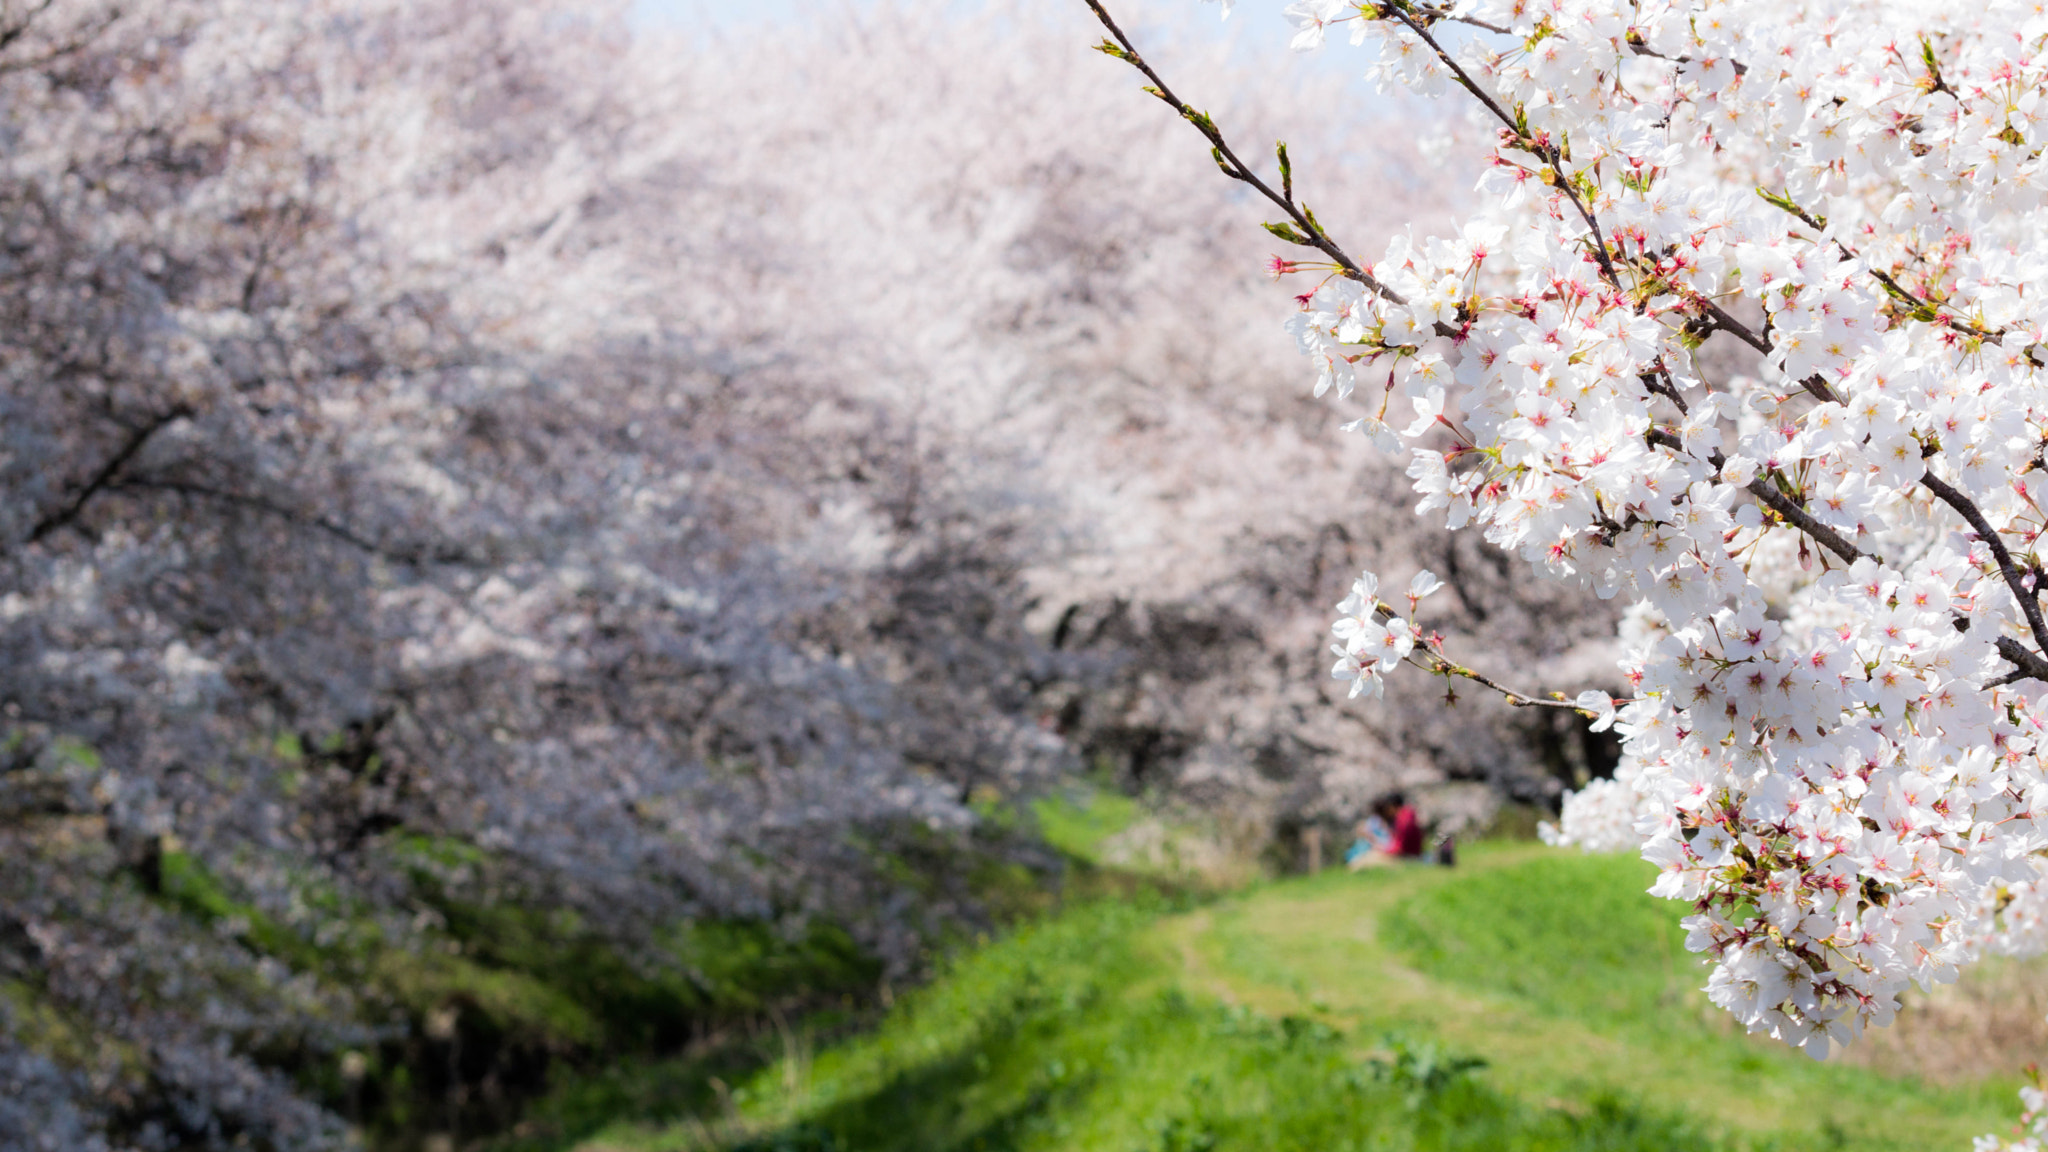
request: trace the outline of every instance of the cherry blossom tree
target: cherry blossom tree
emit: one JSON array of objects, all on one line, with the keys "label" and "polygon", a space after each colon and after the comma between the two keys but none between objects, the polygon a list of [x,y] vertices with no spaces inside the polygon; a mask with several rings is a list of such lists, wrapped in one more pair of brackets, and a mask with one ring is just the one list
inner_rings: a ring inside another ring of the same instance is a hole
[{"label": "cherry blossom tree", "polygon": [[[1032,691],[1070,664],[1023,627],[1021,560],[1037,537],[1032,499],[958,437],[921,431],[913,395],[889,389],[891,351],[824,317],[792,340],[796,258],[752,235],[781,186],[733,163],[753,126],[722,109],[724,77],[682,78],[612,10],[502,3],[185,4],[81,3],[8,7],[0,45],[8,156],[0,187],[7,260],[0,633],[6,762],[0,777],[0,965],[35,996],[0,1010],[8,1141],[135,1147],[334,1144],[341,1123],[284,1073],[424,1026],[353,962],[361,948],[432,946],[401,843],[454,840],[486,854],[474,888],[563,913],[655,964],[660,930],[692,916],[841,922],[899,973],[915,964],[932,927],[976,915],[959,860],[1010,851],[978,827],[968,800],[1022,789],[1069,759],[1038,723]],[[247,916],[194,915],[180,885],[195,870],[305,947],[250,940]]]},{"label": "cherry blossom tree", "polygon": [[[1406,463],[1420,512],[1481,534],[1539,580],[1628,605],[1620,631],[1625,692],[1573,685],[1554,697],[1526,679],[1490,676],[1431,630],[1433,577],[1395,583],[1365,572],[1338,610],[1335,677],[1371,698],[1406,676],[1434,676],[1516,705],[1576,710],[1623,735],[1621,773],[1568,801],[1557,841],[1637,847],[1662,870],[1653,892],[1687,903],[1689,946],[1713,963],[1707,993],[1744,1024],[1822,1057],[1894,1015],[1905,986],[1948,980],[1984,948],[2035,946],[2044,834],[2040,729],[2048,709],[2048,627],[2039,604],[2043,422],[2042,85],[2048,21],[2034,4],[1995,1],[1962,9],[1876,3],[1566,0],[1291,4],[1295,48],[1317,50],[1333,35],[1372,47],[1364,68],[1377,85],[1454,100],[1490,151],[1473,173],[1481,201],[1461,224],[1424,238],[1397,233],[1374,258],[1354,255],[1296,192],[1288,152],[1261,166],[1167,83],[1097,0],[1087,1],[1110,35],[1100,49],[1145,73],[1151,91],[1207,138],[1217,165],[1279,216],[1266,229],[1296,249],[1281,265],[1309,279],[1288,326],[1315,367],[1315,391],[1358,413],[1349,427]],[[1742,371],[1726,370],[1728,345],[1750,357]]]}]

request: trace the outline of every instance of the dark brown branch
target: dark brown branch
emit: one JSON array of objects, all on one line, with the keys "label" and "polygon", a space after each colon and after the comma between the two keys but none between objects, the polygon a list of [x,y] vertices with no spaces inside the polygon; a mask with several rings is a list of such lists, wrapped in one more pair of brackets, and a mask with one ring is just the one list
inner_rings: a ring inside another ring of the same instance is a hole
[{"label": "dark brown branch", "polygon": [[[1706,322],[1709,329],[1729,332],[1762,355],[1767,356],[1772,352],[1772,345],[1766,336],[1757,332],[1733,317],[1710,299],[1702,297],[1700,303],[1706,314]],[[1817,374],[1813,374],[1799,381],[1800,387],[1822,402],[1841,402],[1824,378]]]},{"label": "dark brown branch", "polygon": [[[1501,35],[1514,35],[1513,29],[1468,16],[1463,16],[1443,7],[1415,4],[1414,10],[1428,16],[1430,23],[1447,22],[1458,23]],[[1632,54],[1679,64],[1692,63],[1694,58],[1688,55],[1668,56],[1648,48],[1635,33],[1631,32],[1628,47]],[[1748,67],[1739,61],[1729,60],[1730,65],[1737,75],[1746,75]]]},{"label": "dark brown branch", "polygon": [[[1604,276],[1617,290],[1623,288],[1609,256],[1606,240],[1589,205],[1583,203],[1562,169],[1560,150],[1554,145],[1540,145],[1528,140],[1521,126],[1430,36],[1425,26],[1400,8],[1389,8],[1390,15],[1421,39],[1467,90],[1528,147],[1549,164],[1557,189],[1570,200],[1590,229]],[[2037,646],[2048,651],[2048,621],[2044,621],[2038,601],[2026,588],[2003,542],[1968,497],[1929,472],[1921,482],[1964,517],[1993,551],[2008,585],[2019,602]],[[1870,556],[1813,516],[1763,475],[1745,485],[1745,489],[1784,520],[1849,563]],[[1700,302],[1712,327],[1731,333],[1767,357],[1773,349],[1768,339],[1734,318],[1712,300],[1702,297]],[[2018,675],[2048,681],[2048,661],[2011,638],[2000,638],[1997,650],[2020,669]],[[1801,387],[1823,402],[1839,401],[1825,379],[1815,373],[1800,381]],[[1648,440],[1684,452],[1682,440],[1666,430],[1653,428]],[[1933,306],[1910,295],[1880,271],[1879,278],[1890,289],[1932,311]],[[1949,319],[1948,324],[1973,335],[1991,336],[1982,329]],[[1818,219],[1796,209],[1794,213],[1811,226],[1824,227]],[[1717,451],[1708,460],[1718,470],[1724,461]],[[1513,701],[1520,695],[1488,683]]]},{"label": "dark brown branch", "polygon": [[[1779,489],[1766,476],[1757,476],[1743,488],[1778,515],[1783,520],[1848,563],[1868,557],[1882,564],[1882,558],[1857,548],[1838,532],[1815,518],[1796,501]],[[1683,453],[1687,451],[1681,438],[1666,429],[1654,427],[1645,435],[1649,443]],[[1718,451],[1707,457],[1707,462],[1718,471],[1726,461]]]},{"label": "dark brown branch", "polygon": [[26,12],[16,21],[0,29],[0,51],[4,51],[29,30],[37,18],[53,6],[56,0],[44,0]]},{"label": "dark brown branch", "polygon": [[[2041,639],[2048,629],[2043,627],[2042,614],[2035,597],[2027,594],[2010,553],[1969,498],[1930,473],[1921,482],[1963,516],[1992,549],[2006,579],[2028,620],[2030,630],[2044,649],[2048,647]],[[1883,566],[1882,556],[1858,549],[1830,527],[1821,523],[1761,475],[1744,488],[1785,521],[1849,563],[1866,557]],[[1984,684],[1986,688],[2001,686],[2024,678],[2048,682],[2048,660],[2011,637],[2000,637],[1995,646],[2000,655],[2014,665],[2017,671]],[[1664,428],[1653,428],[1645,436],[1651,444],[1685,452],[1681,439]],[[1717,451],[1707,459],[1718,471],[1724,460]],[[1958,629],[1968,629],[1968,618],[1956,617]]]},{"label": "dark brown branch", "polygon": [[[2008,333],[2004,330],[1992,331],[1943,311],[1940,305],[1927,298],[1912,292],[1887,273],[1874,267],[1869,270],[1894,297],[1910,304],[1950,329],[1998,345]],[[1854,258],[1851,251],[1837,241],[1837,246],[1845,257]]]},{"label": "dark brown branch", "polygon": [[[1641,57],[1656,59],[1678,64],[1694,63],[1694,57],[1689,55],[1669,56],[1655,51],[1649,48],[1632,33],[1628,45],[1632,54]],[[1731,58],[1728,62],[1737,76],[1745,76],[1749,70],[1748,65]]]},{"label": "dark brown branch", "polygon": [[[1397,305],[1406,302],[1351,260],[1293,200],[1290,180],[1286,195],[1277,193],[1241,161],[1209,117],[1181,101],[1149,65],[1098,0],[1084,0],[1120,47],[1103,49],[1134,65],[1153,83],[1150,90],[1208,138],[1226,175],[1248,184],[1289,215],[1310,245],[1329,256],[1346,274]],[[1425,24],[1398,7],[1384,10],[1424,42],[1464,88],[1549,167],[1555,184],[1588,226],[1603,277],[1615,289],[1624,290],[1596,212],[1582,200],[1563,169],[1560,148],[1528,139],[1519,122],[1479,85],[1429,33]],[[1928,472],[1921,482],[1966,519],[1991,548],[2039,646],[2048,651],[2048,629],[2037,600],[2026,591],[2006,546],[1968,497]],[[1759,475],[1743,488],[1786,522],[1850,564],[1867,557],[1883,564],[1882,558],[1857,548],[1832,528],[1820,522],[1767,478]],[[1575,704],[1523,694],[1432,652],[1433,673],[1464,678],[1500,693],[1512,706],[1539,706],[1578,710]],[[2018,669],[1986,687],[2029,677],[2048,682],[2048,661],[2010,637],[2000,637],[1996,649]],[[1699,299],[1709,328],[1729,332],[1766,357],[1773,350],[1769,339],[1734,318],[1710,298]],[[1509,30],[1432,8],[1416,6],[1429,21],[1449,19],[1501,34]],[[1800,381],[1801,387],[1822,402],[1840,402],[1825,379],[1815,373]],[[1687,406],[1673,385],[1647,374],[1642,378],[1648,390],[1671,399],[1684,412]],[[1646,436],[1650,443],[1684,453],[1683,440],[1667,430],[1653,427]],[[1933,311],[1934,306],[1903,289],[1886,272],[1871,270],[1890,292]],[[1948,327],[1995,342],[2001,335],[1949,316],[1940,316]],[[1634,54],[1685,63],[1689,57],[1670,58],[1631,42]],[[1824,229],[1825,223],[1800,210],[1794,214],[1810,226]],[[1707,461],[1718,470],[1725,460],[1717,451]],[[1748,70],[1736,61],[1738,75]]]},{"label": "dark brown branch", "polygon": [[[1992,331],[1943,311],[1937,302],[1909,290],[1884,270],[1872,266],[1867,269],[1893,298],[1912,307],[1923,322],[1938,322],[1956,331],[1994,343],[1999,343],[2007,334],[2006,330]],[[1787,196],[1773,194],[1760,187],[1757,193],[1767,201],[1819,232],[1825,233],[1828,223],[1826,218],[1816,216],[1794,202]],[[1858,254],[1838,238],[1829,239],[1844,260],[1854,261],[1860,259]]]},{"label": "dark brown branch", "polygon": [[1882,561],[1873,554],[1858,549],[1832,528],[1818,521],[1798,503],[1763,476],[1758,476],[1744,488],[1784,520],[1850,564],[1864,558]]},{"label": "dark brown branch", "polygon": [[1233,179],[1249,185],[1288,215],[1308,245],[1324,253],[1349,277],[1395,305],[1405,305],[1405,300],[1366,271],[1337,245],[1305,209],[1297,205],[1291,195],[1281,195],[1242,162],[1209,117],[1178,98],[1159,75],[1142,57],[1099,0],[1084,0],[1116,42],[1116,46],[1104,45],[1104,50],[1133,65],[1151,82],[1150,91],[1192,124],[1209,140],[1223,172]]},{"label": "dark brown branch", "polygon": [[1762,336],[1735,318],[1710,299],[1702,297],[1701,303],[1711,327],[1734,335],[1760,354],[1768,356],[1772,350],[1770,342]]},{"label": "dark brown branch", "polygon": [[1652,371],[1640,374],[1639,379],[1650,393],[1668,398],[1678,409],[1681,414],[1689,414],[1689,406],[1672,379],[1667,368],[1660,361]]},{"label": "dark brown branch", "polygon": [[292,524],[317,531],[366,553],[404,564],[415,565],[431,562],[462,563],[469,559],[452,550],[434,552],[422,546],[396,547],[370,539],[333,520],[296,509],[263,496],[236,492],[189,481],[148,478],[123,479],[110,486],[110,490],[162,492],[209,500],[243,507],[273,516]]},{"label": "dark brown branch", "polygon": [[[37,55],[23,59],[0,60],[0,74],[39,70],[81,50],[93,43],[99,35],[123,17],[123,11],[117,7],[107,11],[95,22],[87,25],[70,40],[56,44]],[[54,0],[48,0],[26,15],[21,21],[0,31],[0,53],[11,47],[30,29],[35,17],[53,6]]]},{"label": "dark brown branch", "polygon": [[[1930,470],[1922,476],[1920,483],[1963,517],[1977,535],[1990,548],[2010,590],[2019,604],[2037,647],[2048,651],[2048,626],[2036,597],[2025,586],[2023,578],[2003,540],[1968,496],[1937,476]],[[2000,654],[2006,652],[2001,639]]]},{"label": "dark brown branch", "polygon": [[2016,671],[1987,683],[1984,687],[1994,687],[2024,679],[2034,679],[2048,682],[2048,660],[2028,649],[2013,637],[1999,637],[1996,648],[2000,655],[2016,666]]},{"label": "dark brown branch", "polygon": [[180,405],[154,418],[143,426],[132,431],[129,437],[89,480],[62,505],[40,519],[31,530],[27,538],[27,543],[35,543],[74,522],[91,499],[106,488],[157,432],[176,421],[192,415],[190,408]]}]

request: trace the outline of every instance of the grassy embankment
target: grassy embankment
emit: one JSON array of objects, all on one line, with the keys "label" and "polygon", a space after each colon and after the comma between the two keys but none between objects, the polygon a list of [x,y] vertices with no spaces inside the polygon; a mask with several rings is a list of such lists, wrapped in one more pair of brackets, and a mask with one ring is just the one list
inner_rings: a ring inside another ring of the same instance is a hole
[{"label": "grassy embankment", "polygon": [[[1696,992],[1702,975],[1681,945],[1673,906],[1644,896],[1645,866],[1630,858],[1576,856],[1516,843],[1475,847],[1458,870],[1414,869],[1269,882],[1206,903],[1150,897],[1074,907],[958,957],[936,982],[900,1000],[875,1029],[816,1051],[799,1027],[781,1034],[781,1057],[745,1079],[700,1090],[703,1074],[684,1065],[641,1065],[565,1088],[535,1115],[526,1147],[628,1150],[721,1148],[765,1152],[1087,1149],[1145,1152],[1245,1149],[1953,1149],[2010,1124],[2017,1076],[1938,1087],[1806,1058],[1739,1034]],[[1054,829],[1082,847],[1115,824],[1115,812]],[[1483,1057],[1488,1067],[1458,1073],[1455,1056]]]}]

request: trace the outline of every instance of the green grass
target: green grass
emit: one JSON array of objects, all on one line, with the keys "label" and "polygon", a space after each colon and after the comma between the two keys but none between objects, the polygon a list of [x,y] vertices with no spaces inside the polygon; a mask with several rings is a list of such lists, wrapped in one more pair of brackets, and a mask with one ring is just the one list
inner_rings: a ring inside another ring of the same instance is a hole
[{"label": "green grass", "polygon": [[650,1149],[701,1147],[929,1152],[1088,1148],[1174,1152],[1232,1149],[1429,1150],[1704,1149],[1710,1145],[1685,1123],[1602,1098],[1583,1110],[1529,1108],[1460,1073],[1432,1078],[1415,1070],[1437,1062],[1427,1048],[1405,1047],[1372,1065],[1344,1032],[1307,1015],[1272,1016],[1180,988],[1154,931],[1169,910],[1157,904],[1099,904],[1036,926],[965,958],[866,1036],[806,1059],[800,1047],[731,1094],[732,1111],[705,1123],[617,1126],[587,1141],[585,1148]]},{"label": "green grass", "polygon": [[1696,1112],[1730,1132],[1783,1134],[1804,1146],[1874,1148],[1963,1148],[1970,1137],[2008,1125],[2020,1075],[1943,1089],[1835,1062],[1817,1062],[1765,1038],[1746,1036],[1700,992],[1706,970],[1683,946],[1679,906],[1646,895],[1653,869],[1633,856],[1592,857],[1545,853],[1429,887],[1400,901],[1381,921],[1389,944],[1436,982],[1509,1003],[1518,1025],[1583,1028],[1599,1037],[1601,1051],[1567,1074],[1533,1063],[1519,1077],[1532,1090],[1560,1093],[1583,1083],[1629,1081],[1650,1099],[1694,1098]]},{"label": "green grass", "polygon": [[[672,1087],[571,1132],[537,1113],[529,1146],[598,1150],[707,1149],[802,1152],[1100,1149],[1109,1152],[1275,1149],[1345,1150],[1964,1149],[1972,1136],[2010,1125],[2017,1078],[1940,1089],[1810,1059],[1738,1033],[1696,992],[1704,974],[1679,943],[1676,906],[1642,895],[1647,869],[1633,859],[1574,856],[1530,846],[1480,846],[1460,870],[1406,869],[1275,882],[1208,903],[1147,897],[1079,906],[964,954],[867,1032],[821,1048],[798,1027],[770,1037],[765,1067],[713,1094],[694,1089],[686,1065],[636,1076]],[[1483,1057],[1488,1067],[1456,1072],[1459,1055]]]},{"label": "green grass", "polygon": [[1043,799],[1031,807],[1041,836],[1051,846],[1078,861],[1100,860],[1105,843],[1143,819],[1144,811],[1137,800],[1106,788],[1085,788]]}]

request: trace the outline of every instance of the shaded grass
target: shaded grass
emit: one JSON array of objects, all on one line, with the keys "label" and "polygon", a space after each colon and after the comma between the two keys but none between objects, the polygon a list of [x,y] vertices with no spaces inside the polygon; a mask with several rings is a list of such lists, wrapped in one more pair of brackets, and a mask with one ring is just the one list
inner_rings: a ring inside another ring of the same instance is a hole
[{"label": "shaded grass", "polygon": [[[408,875],[412,899],[432,920],[414,936],[393,940],[370,912],[310,883],[297,894],[322,914],[296,926],[275,919],[183,851],[162,851],[154,896],[165,905],[239,939],[250,951],[324,984],[348,988],[367,1017],[394,1025],[363,1036],[354,1076],[343,1076],[341,1052],[306,1050],[262,1054],[346,1117],[374,1147],[410,1150],[431,1134],[492,1132],[511,1124],[528,1098],[561,1081],[555,1112],[574,1122],[562,1131],[588,1131],[628,1109],[673,1116],[706,1106],[709,1076],[741,1076],[762,1064],[755,1045],[717,1043],[747,1024],[802,1008],[817,1026],[850,1015],[856,997],[871,993],[882,969],[846,932],[819,920],[794,933],[760,921],[700,920],[680,923],[631,952],[565,910],[467,898],[461,879],[491,864],[486,852],[454,839],[395,835],[380,846]],[[38,1026],[39,1045],[62,1055],[81,1048],[19,981],[0,983],[10,1013]],[[648,1057],[687,1048],[696,1054],[667,1076]]]}]

